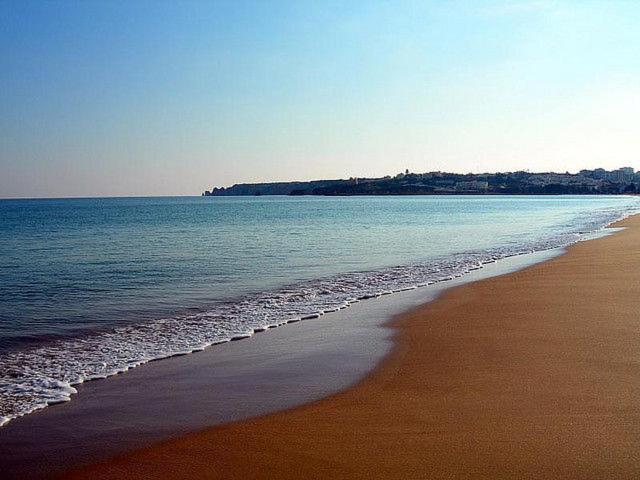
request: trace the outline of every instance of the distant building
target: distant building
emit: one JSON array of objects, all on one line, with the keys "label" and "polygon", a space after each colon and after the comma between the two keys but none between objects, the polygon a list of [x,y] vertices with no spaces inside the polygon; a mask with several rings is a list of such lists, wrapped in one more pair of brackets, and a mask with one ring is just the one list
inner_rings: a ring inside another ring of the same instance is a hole
[{"label": "distant building", "polygon": [[486,192],[488,188],[488,181],[473,181],[468,181],[456,182],[455,187],[456,191],[463,191]]},{"label": "distant building", "polygon": [[623,167],[618,170],[622,173],[621,174],[623,179],[623,182],[632,182],[634,178],[635,171],[634,168],[630,167]]},{"label": "distant building", "polygon": [[634,169],[631,167],[624,167],[613,171],[606,173],[605,179],[617,183],[625,183],[633,181],[634,177]]}]

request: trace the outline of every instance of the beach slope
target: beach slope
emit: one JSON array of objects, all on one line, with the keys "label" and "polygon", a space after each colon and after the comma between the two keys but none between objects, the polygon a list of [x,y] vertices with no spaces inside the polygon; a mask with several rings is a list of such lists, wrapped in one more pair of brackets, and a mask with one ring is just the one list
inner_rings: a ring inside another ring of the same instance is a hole
[{"label": "beach slope", "polygon": [[345,392],[293,410],[198,432],[65,474],[64,478],[84,479],[199,478],[278,478],[283,479],[344,478],[640,478],[640,217],[633,217],[619,224],[628,228],[613,235],[572,246],[565,255],[518,272],[448,290],[440,299],[394,320],[396,346],[391,354],[370,376]]}]

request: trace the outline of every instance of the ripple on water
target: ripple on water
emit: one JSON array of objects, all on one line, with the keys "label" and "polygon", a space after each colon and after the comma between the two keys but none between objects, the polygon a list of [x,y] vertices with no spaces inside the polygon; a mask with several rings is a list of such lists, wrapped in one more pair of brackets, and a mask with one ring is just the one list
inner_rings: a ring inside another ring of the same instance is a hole
[{"label": "ripple on water", "polygon": [[255,333],[291,323],[313,319],[346,308],[359,301],[417,288],[456,278],[502,258],[569,245],[584,238],[585,234],[596,230],[631,213],[609,211],[593,217],[566,233],[556,235],[534,244],[512,245],[485,251],[462,253],[421,264],[398,266],[374,271],[349,273],[288,286],[277,290],[265,291],[216,306],[215,310],[160,319],[150,322],[117,328],[111,331],[78,338],[55,341],[40,346],[5,353],[0,356],[0,363],[3,367],[0,376],[0,426],[15,418],[56,403],[68,401],[77,392],[74,385],[119,374],[148,362],[173,356],[189,354],[221,343],[249,338]]}]

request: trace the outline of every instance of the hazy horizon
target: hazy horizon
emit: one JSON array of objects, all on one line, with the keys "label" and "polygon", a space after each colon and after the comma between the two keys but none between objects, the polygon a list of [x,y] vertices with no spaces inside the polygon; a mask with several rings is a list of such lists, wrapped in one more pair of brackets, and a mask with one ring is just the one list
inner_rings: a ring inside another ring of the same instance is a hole
[{"label": "hazy horizon", "polygon": [[640,3],[622,1],[529,1],[470,2],[324,2],[320,3],[278,2],[57,2],[7,1],[0,4],[0,198],[196,195],[214,185],[394,175],[400,171],[474,173],[517,170],[571,172],[595,168],[639,167],[637,116],[640,112]]},{"label": "hazy horizon", "polygon": [[[39,199],[67,199],[98,198],[129,198],[179,197],[202,196],[203,190],[208,190],[213,187],[229,187],[235,184],[268,183],[277,183],[304,182],[320,180],[347,180],[350,178],[382,178],[386,176],[393,176],[403,172],[394,172],[378,177],[368,177],[356,175],[350,176],[319,178],[285,179],[246,181],[241,181],[231,182],[227,184],[212,184],[205,187],[202,191],[198,192],[179,194],[161,194],[139,195],[133,194],[111,195],[81,195],[55,196],[34,196],[32,197],[26,196],[0,197],[0,200]],[[468,172],[440,171],[441,173],[490,175],[500,173],[513,173],[516,171],[496,171]],[[534,171],[529,169],[519,170],[531,173],[537,173],[576,174],[580,171]],[[415,174],[433,173],[437,171],[417,171],[415,172],[409,171]],[[620,167],[628,167],[628,165],[623,165]]]}]

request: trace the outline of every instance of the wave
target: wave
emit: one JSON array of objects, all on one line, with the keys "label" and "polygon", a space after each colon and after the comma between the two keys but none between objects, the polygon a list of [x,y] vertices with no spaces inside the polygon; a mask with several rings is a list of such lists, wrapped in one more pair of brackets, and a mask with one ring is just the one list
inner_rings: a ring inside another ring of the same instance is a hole
[{"label": "wave", "polygon": [[116,328],[108,332],[97,333],[77,338],[53,341],[39,346],[3,353],[0,357],[0,427],[16,418],[53,404],[68,401],[78,391],[73,387],[84,382],[116,375],[151,361],[201,351],[213,345],[248,338],[258,332],[295,322],[313,319],[347,308],[353,303],[394,293],[418,288],[459,277],[484,265],[507,257],[567,246],[583,239],[610,224],[636,212],[636,206],[627,206],[623,209],[609,209],[576,218],[571,224],[562,226],[562,231],[530,244],[509,244],[482,251],[461,253],[432,260],[427,263],[398,266],[372,271],[348,273],[304,282],[275,290],[261,292],[219,305],[210,310]]}]

